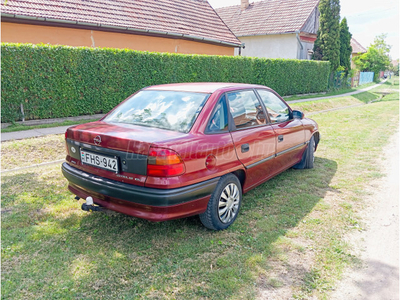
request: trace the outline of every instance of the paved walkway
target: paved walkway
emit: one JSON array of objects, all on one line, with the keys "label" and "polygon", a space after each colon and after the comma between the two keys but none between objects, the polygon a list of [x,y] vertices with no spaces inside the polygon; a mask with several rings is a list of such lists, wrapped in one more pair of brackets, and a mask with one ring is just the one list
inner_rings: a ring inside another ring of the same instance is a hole
[{"label": "paved walkway", "polygon": [[5,141],[23,139],[27,138],[38,137],[53,134],[60,134],[65,133],[66,129],[72,125],[68,125],[70,126],[63,126],[47,128],[35,129],[30,130],[18,131],[6,133],[2,133],[1,136],[1,142]]},{"label": "paved walkway", "polygon": [[336,98],[347,96],[349,96],[357,94],[368,91],[377,87],[387,81],[387,79],[375,85],[362,89],[344,94],[337,95],[333,96],[328,96],[313,98],[297,100],[291,100],[293,101],[287,100],[285,101],[288,103],[298,103],[302,102],[315,101],[327,99]]},{"label": "paved walkway", "polygon": [[[6,141],[12,140],[16,140],[28,138],[37,137],[53,134],[61,134],[65,133],[66,129],[71,126],[64,126],[47,128],[27,130],[23,131],[18,131],[7,133],[1,133],[1,142]],[[347,96],[358,94],[375,88],[386,81],[385,79],[384,81],[372,86],[362,89],[348,93],[334,96],[328,96],[315,98],[311,98],[298,100],[286,100],[288,104],[294,103],[323,100],[326,99],[342,97]],[[73,117],[76,119],[88,119],[88,116],[83,116],[81,117]],[[43,124],[49,123],[52,121],[47,120],[43,120]],[[35,122],[37,125],[40,124],[39,120]],[[96,115],[100,119],[102,115]],[[96,116],[90,116],[92,119]]]}]

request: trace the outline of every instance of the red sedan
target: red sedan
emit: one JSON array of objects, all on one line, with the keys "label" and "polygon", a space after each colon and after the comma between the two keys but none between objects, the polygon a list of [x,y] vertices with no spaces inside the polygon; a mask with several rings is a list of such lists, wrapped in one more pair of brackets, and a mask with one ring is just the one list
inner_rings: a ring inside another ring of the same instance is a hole
[{"label": "red sedan", "polygon": [[292,110],[276,92],[265,86],[245,84],[223,83],[183,83],[147,87],[130,96],[99,121],[75,126],[68,129],[65,135],[67,150],[66,162],[62,166],[63,174],[69,182],[69,190],[79,198],[87,199],[81,207],[85,210],[100,210],[104,208],[153,221],[161,221],[197,215],[206,227],[215,230],[225,229],[233,223],[238,215],[242,201],[242,194],[289,168],[312,168],[314,163],[314,153],[320,140],[320,136],[316,122],[307,118],[299,111]]}]

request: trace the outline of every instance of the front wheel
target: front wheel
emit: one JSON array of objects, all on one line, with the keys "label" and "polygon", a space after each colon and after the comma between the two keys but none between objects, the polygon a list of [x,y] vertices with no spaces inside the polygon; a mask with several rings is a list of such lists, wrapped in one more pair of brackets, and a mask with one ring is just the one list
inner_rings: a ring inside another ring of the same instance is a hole
[{"label": "front wheel", "polygon": [[314,162],[315,158],[314,154],[315,150],[315,141],[314,136],[312,136],[304,153],[301,161],[292,168],[299,169],[312,169],[314,166]]},{"label": "front wheel", "polygon": [[237,177],[232,174],[228,174],[221,177],[209,201],[206,211],[200,215],[200,220],[205,227],[215,230],[222,230],[228,228],[235,220],[238,214],[241,205],[242,195],[242,190],[241,185]]}]

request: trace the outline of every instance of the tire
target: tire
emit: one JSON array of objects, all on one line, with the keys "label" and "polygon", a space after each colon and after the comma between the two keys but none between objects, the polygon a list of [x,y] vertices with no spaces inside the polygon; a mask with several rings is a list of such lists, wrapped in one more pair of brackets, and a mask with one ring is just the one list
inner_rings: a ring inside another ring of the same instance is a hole
[{"label": "tire", "polygon": [[236,219],[240,209],[242,198],[242,188],[239,180],[234,174],[227,174],[221,177],[209,201],[206,211],[199,215],[202,224],[206,227],[213,230],[223,230],[229,227]]},{"label": "tire", "polygon": [[315,158],[314,154],[315,150],[315,141],[314,136],[312,136],[304,153],[303,154],[302,160],[297,164],[293,166],[293,168],[298,169],[312,169],[314,166],[314,162]]}]

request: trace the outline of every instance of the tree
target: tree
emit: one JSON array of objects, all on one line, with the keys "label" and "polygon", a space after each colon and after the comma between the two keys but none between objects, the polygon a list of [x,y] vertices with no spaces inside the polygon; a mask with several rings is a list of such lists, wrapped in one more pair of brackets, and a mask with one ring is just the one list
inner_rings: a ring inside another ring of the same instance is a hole
[{"label": "tree", "polygon": [[349,28],[347,24],[347,19],[343,18],[340,24],[340,66],[342,66],[345,70],[346,75],[348,74],[351,68],[351,56],[352,52],[351,41],[352,34],[350,33]]},{"label": "tree", "polygon": [[399,59],[392,61],[389,67],[389,71],[394,73],[395,76],[399,76]]},{"label": "tree", "polygon": [[391,46],[387,44],[385,40],[387,34],[382,34],[374,38],[374,43],[369,46],[366,53],[363,54],[354,58],[354,62],[357,67],[361,71],[367,71],[374,72],[374,79],[376,82],[379,78],[380,71],[384,71],[388,69],[390,65],[391,61],[390,60],[389,53]]},{"label": "tree", "polygon": [[315,42],[313,52],[314,50],[313,59],[318,60],[323,60],[331,62],[331,70],[334,71],[339,67],[340,63],[340,5],[339,0],[321,0],[319,5],[320,17],[320,26],[317,35],[317,39]]}]

